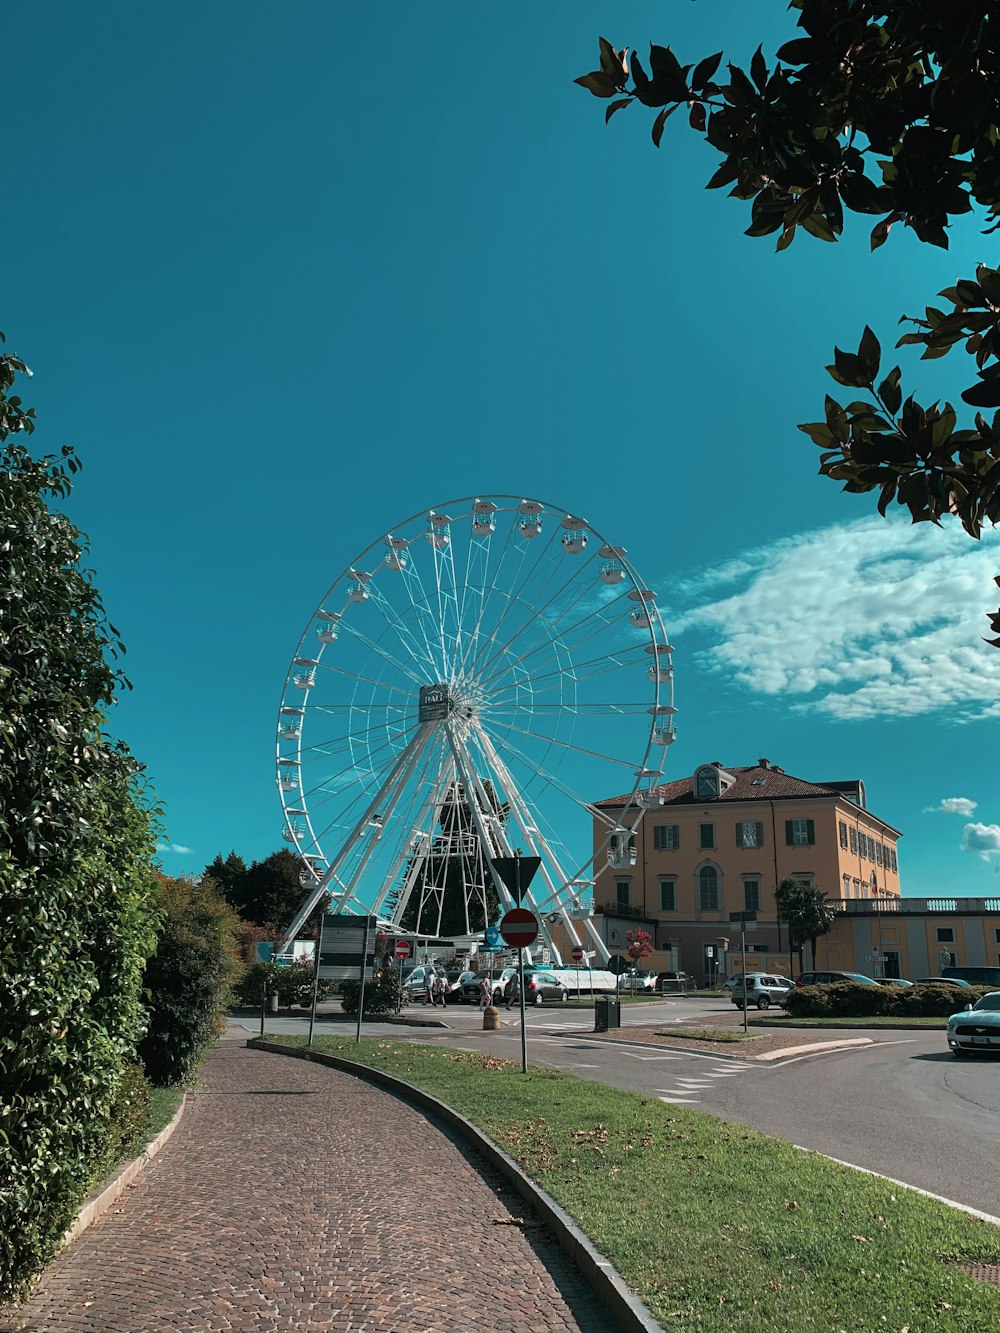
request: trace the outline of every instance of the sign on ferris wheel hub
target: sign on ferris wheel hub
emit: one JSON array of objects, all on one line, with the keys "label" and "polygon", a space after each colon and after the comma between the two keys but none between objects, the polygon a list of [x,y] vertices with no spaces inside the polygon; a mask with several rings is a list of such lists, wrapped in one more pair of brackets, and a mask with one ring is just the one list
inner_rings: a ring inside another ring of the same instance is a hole
[{"label": "sign on ferris wheel hub", "polygon": [[513,908],[505,914],[500,923],[500,932],[504,939],[511,947],[524,948],[530,946],[537,937],[539,929],[538,919],[530,910],[522,908]]}]

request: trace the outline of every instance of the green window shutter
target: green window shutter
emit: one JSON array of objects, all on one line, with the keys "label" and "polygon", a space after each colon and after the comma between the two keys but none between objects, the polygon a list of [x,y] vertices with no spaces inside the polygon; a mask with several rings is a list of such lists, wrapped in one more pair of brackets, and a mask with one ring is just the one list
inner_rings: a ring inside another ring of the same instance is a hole
[{"label": "green window shutter", "polygon": [[786,841],[786,845],[794,846],[793,820],[785,820]]},{"label": "green window shutter", "polygon": [[807,828],[807,835],[808,845],[815,845],[815,827],[813,819],[806,820]]}]

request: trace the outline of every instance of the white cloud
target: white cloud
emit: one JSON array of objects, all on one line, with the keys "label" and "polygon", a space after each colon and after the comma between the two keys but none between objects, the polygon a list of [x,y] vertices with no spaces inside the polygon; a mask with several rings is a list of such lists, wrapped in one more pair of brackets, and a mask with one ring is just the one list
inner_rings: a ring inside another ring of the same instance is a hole
[{"label": "white cloud", "polygon": [[982,860],[989,862],[993,856],[1000,856],[1000,824],[986,825],[978,823],[970,823],[963,828],[962,851],[978,854]]},{"label": "white cloud", "polygon": [[923,813],[934,813],[957,814],[967,817],[971,816],[979,803],[968,798],[961,797],[943,798],[938,806],[926,807]]},{"label": "white cloud", "polygon": [[[695,652],[695,664],[760,694],[783,696],[793,709],[848,719],[916,716],[942,711],[961,721],[1000,716],[1000,652],[984,643],[987,612],[997,607],[997,590],[992,578],[1000,568],[1000,533],[990,530],[978,544],[953,523],[942,528],[872,517],[777,541],[748,552],[673,588],[675,614],[665,617],[672,637],[699,632],[709,637],[708,646]],[[702,600],[725,589],[728,594],[715,601]]]},{"label": "white cloud", "polygon": [[162,853],[167,853],[167,852],[184,855],[192,855],[195,849],[171,842],[158,842],[155,851]]}]

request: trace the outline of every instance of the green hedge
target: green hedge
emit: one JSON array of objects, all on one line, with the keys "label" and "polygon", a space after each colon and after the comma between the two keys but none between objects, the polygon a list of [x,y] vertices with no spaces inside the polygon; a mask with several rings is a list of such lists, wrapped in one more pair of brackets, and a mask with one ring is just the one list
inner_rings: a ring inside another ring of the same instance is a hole
[{"label": "green hedge", "polygon": [[[395,1012],[401,993],[398,974],[395,970],[385,969],[376,973],[373,979],[366,981],[364,999],[364,1015]],[[348,1014],[357,1014],[359,1005],[360,983],[356,981],[343,981],[341,985],[342,1010]]]},{"label": "green hedge", "polygon": [[906,987],[871,986],[852,982],[841,982],[833,984],[796,987],[787,997],[785,1007],[790,1016],[797,1017],[945,1017],[962,1009],[968,1003],[973,1003],[990,989],[981,987],[967,989],[950,986],[929,984]]},{"label": "green hedge", "polygon": [[[313,965],[311,961],[301,961],[285,967],[272,963],[258,963],[247,969],[237,988],[236,994],[239,1001],[245,1005],[259,1007],[263,996],[277,994],[280,1007],[299,1007],[311,1009],[314,981]],[[337,983],[321,978],[317,990],[317,1001],[322,1002],[330,999],[337,993]]]},{"label": "green hedge", "polygon": [[162,918],[153,955],[147,962],[143,980],[147,993],[148,1028],[137,1050],[150,1080],[160,1087],[187,1083],[198,1066],[208,1046],[223,1028],[231,997],[231,989],[242,970],[236,951],[237,917],[220,897],[209,879],[196,882],[159,875],[158,880]]},{"label": "green hedge", "polygon": [[[9,440],[0,451],[0,766],[0,1302],[19,1296],[52,1255],[105,1159],[113,1104],[142,1027],[141,970],[152,946],[155,911],[153,876],[154,819],[132,756],[102,732],[103,716],[123,681],[111,663],[120,648],[86,568],[86,542],[70,521],[48,505],[66,499],[77,463],[68,449],[61,460],[36,460]],[[0,354],[0,441],[13,428],[4,398],[20,363]]]}]

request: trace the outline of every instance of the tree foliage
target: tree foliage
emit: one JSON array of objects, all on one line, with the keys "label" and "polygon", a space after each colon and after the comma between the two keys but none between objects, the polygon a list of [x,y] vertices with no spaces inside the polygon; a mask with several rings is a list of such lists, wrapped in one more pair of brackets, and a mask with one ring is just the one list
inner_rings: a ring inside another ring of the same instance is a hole
[{"label": "tree foliage", "polygon": [[238,919],[207,877],[197,882],[157,875],[160,922],[154,952],[147,962],[143,979],[147,997],[147,1030],[139,1045],[139,1054],[150,1080],[159,1087],[186,1083],[199,1065],[207,1048],[222,1029],[234,986],[242,972],[236,941]]},{"label": "tree foliage", "polygon": [[[655,111],[651,139],[659,147],[667,120],[683,107],[689,124],[721,156],[706,188],[723,189],[750,206],[749,237],[777,236],[777,250],[788,248],[800,230],[825,242],[837,241],[849,212],[876,218],[870,246],[881,247],[897,223],[912,230],[922,242],[947,248],[950,220],[979,208],[987,234],[1000,228],[1000,8],[986,0],[958,5],[940,0],[790,0],[800,34],[783,44],[769,61],[759,47],[746,70],[730,63],[721,74],[722,52],[685,64],[668,46],[651,45],[647,69],[637,56],[600,38],[600,67],[575,81],[607,102],[606,120],[634,102]],[[900,366],[882,371],[879,342],[867,327],[856,352],[835,351],[829,373],[839,385],[866,390],[867,397],[844,405],[827,396],[823,421],[800,426],[823,450],[819,471],[853,493],[876,491],[881,514],[894,501],[907,508],[914,523],[956,517],[970,536],[979,538],[984,523],[1000,521],[1000,411],[1000,359],[1000,270],[984,264],[941,294],[950,310],[930,303],[897,345],[923,345],[923,359],[941,357],[959,345],[975,360],[975,382],[961,394],[965,404],[980,410],[964,425],[950,402],[923,405],[902,390]],[[994,646],[1000,646],[1000,611],[990,616]]]},{"label": "tree foliage", "polygon": [[802,950],[805,943],[810,943],[811,961],[815,967],[816,941],[829,931],[836,919],[836,909],[826,893],[816,887],[793,878],[784,878],[778,886],[775,896],[778,914],[788,927],[790,948],[798,949],[800,972],[802,968]]},{"label": "tree foliage", "polygon": [[103,733],[104,714],[125,679],[114,663],[123,651],[85,565],[86,541],[67,517],[49,506],[68,497],[78,463],[71,449],[35,461],[18,438],[34,429],[34,415],[11,390],[26,367],[17,357],[2,353],[0,363],[0,1301],[17,1294],[50,1257],[103,1159],[114,1101],[142,1025],[141,978],[156,924],[152,864],[156,821],[136,763],[126,748]]},{"label": "tree foliage", "polygon": [[[203,874],[214,882],[223,897],[243,920],[261,926],[273,927],[277,939],[292,921],[303,900],[302,863],[290,850],[283,848],[248,866],[234,851],[226,857],[218,856],[205,869]],[[309,919],[310,928],[315,927],[322,910],[320,905]]]}]

